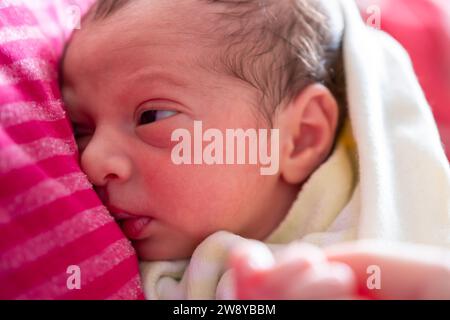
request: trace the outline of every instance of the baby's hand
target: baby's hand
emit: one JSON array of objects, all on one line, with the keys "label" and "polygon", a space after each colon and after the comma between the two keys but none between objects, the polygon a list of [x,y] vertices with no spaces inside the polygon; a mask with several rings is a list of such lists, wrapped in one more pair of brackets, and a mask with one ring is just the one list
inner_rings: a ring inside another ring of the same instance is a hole
[{"label": "baby's hand", "polygon": [[[359,292],[363,292],[364,296],[374,299],[441,299],[446,300],[450,299],[450,251],[445,248],[424,245],[403,243],[389,243],[371,240],[334,245],[324,250],[328,260],[343,263],[352,268],[358,284]],[[367,285],[368,277],[368,267],[375,267],[379,270],[379,287],[369,290]]]},{"label": "baby's hand", "polygon": [[239,248],[232,253],[231,264],[235,277],[236,299],[253,300],[282,299],[288,300],[297,299],[347,299],[358,298],[356,291],[356,280],[351,268],[345,264],[338,262],[329,262],[322,250],[311,245],[303,244],[292,244],[274,257],[267,247],[259,243],[255,242]]}]

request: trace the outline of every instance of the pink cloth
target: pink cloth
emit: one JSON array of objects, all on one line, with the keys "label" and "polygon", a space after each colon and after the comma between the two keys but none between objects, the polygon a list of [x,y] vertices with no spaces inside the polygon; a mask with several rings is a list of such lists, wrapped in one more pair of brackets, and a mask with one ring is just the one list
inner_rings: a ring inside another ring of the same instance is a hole
[{"label": "pink cloth", "polygon": [[[65,115],[57,82],[57,67],[65,41],[71,30],[69,23],[76,15],[78,9],[85,11],[92,0],[59,0],[47,1],[25,0],[0,0],[0,299],[142,299],[143,295],[140,284],[137,259],[134,251],[112,218],[102,205],[78,164],[75,144],[70,124]],[[80,271],[81,289],[70,290],[66,284],[72,273],[66,273],[71,265],[78,266]],[[75,4],[79,7],[68,7]]]}]

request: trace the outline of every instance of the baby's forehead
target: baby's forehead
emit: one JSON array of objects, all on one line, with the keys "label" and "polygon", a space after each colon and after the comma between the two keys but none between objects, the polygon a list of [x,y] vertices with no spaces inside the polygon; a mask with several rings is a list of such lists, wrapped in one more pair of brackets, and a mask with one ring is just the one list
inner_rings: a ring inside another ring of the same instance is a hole
[{"label": "baby's forehead", "polygon": [[199,28],[206,25],[215,12],[210,4],[215,0],[154,0],[150,1],[146,0],[98,0],[85,17],[89,22],[95,22],[108,21],[110,24],[119,19],[123,19],[127,20],[134,19],[140,19],[144,18],[149,24],[159,23],[175,23],[186,28],[191,28],[195,25]]},{"label": "baby's forehead", "polygon": [[93,12],[87,17],[84,27],[89,30],[85,33],[96,33],[96,37],[103,32],[112,38],[122,34],[126,34],[125,42],[128,42],[130,46],[137,45],[136,42],[145,42],[152,46],[156,40],[161,44],[176,42],[179,46],[194,45],[201,46],[205,51],[209,51],[213,48],[218,49],[225,47],[229,41],[224,37],[225,29],[232,23],[226,22],[225,26],[218,26],[219,21],[223,21],[216,11],[203,0],[158,0],[154,1],[140,0],[127,0],[128,4],[118,8],[107,16],[96,17]]},{"label": "baby's forehead", "polygon": [[[114,53],[134,48],[133,56],[138,57],[141,50],[165,48],[167,56],[173,55],[173,50],[178,49],[184,50],[186,57],[190,56],[198,62],[202,62],[203,67],[208,67],[210,62],[223,54],[226,40],[221,32],[217,31],[216,22],[218,18],[217,13],[207,5],[208,1],[198,0],[158,0],[154,1],[138,0],[128,0],[126,1],[118,1],[116,7],[105,5],[117,2],[99,1],[98,4],[104,6],[94,7],[84,19],[81,30],[75,32],[67,48],[65,59],[69,58],[75,65],[84,64],[96,59],[103,60],[99,63],[110,61]],[[220,63],[213,62],[214,66],[218,67]]]},{"label": "baby's forehead", "polygon": [[[124,6],[108,17],[100,19],[88,18],[80,30],[76,31],[68,46],[65,56],[62,70],[64,82],[78,85],[87,78],[99,79],[101,77],[115,79],[119,77],[125,81],[127,75],[148,67],[155,67],[173,70],[173,73],[199,74],[205,70],[209,73],[220,72],[216,58],[223,52],[217,47],[217,42],[206,36],[203,27],[197,28],[199,23],[192,23],[192,19],[186,16],[177,20],[179,13],[172,15],[171,7],[167,5],[152,6],[148,5],[149,1],[138,1],[135,6]],[[182,12],[191,11],[188,5],[186,8],[177,8]],[[140,7],[151,9],[147,15]]]},{"label": "baby's forehead", "polygon": [[[69,47],[88,47],[82,41],[94,46],[96,40],[103,45],[109,45],[102,40],[116,44],[122,41],[124,47],[128,45],[137,47],[145,45],[168,45],[175,42],[180,46],[192,43],[197,43],[207,48],[207,41],[219,37],[211,32],[212,16],[206,11],[199,8],[207,7],[201,0],[186,0],[182,1],[176,0],[169,1],[165,0],[148,1],[142,0],[127,0],[119,3],[123,4],[108,11],[109,6],[101,10],[94,6],[83,21],[81,29],[75,32],[71,42],[74,44]],[[105,0],[98,3],[110,3]],[[108,13],[103,13],[106,9]]]}]

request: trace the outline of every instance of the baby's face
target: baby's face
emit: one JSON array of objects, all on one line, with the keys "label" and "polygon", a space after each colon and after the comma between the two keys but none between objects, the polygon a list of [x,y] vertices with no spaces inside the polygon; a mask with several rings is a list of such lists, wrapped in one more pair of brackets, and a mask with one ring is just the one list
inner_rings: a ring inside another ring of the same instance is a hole
[{"label": "baby's face", "polygon": [[212,70],[208,66],[218,49],[208,43],[202,35],[207,29],[201,27],[206,11],[195,1],[137,1],[105,20],[88,22],[74,36],[67,50],[63,67],[63,92],[69,114],[75,126],[80,153],[82,169],[97,188],[105,204],[120,222],[123,231],[132,241],[141,258],[149,260],[187,258],[199,242],[215,231],[226,230],[257,239],[266,237],[282,219],[292,200],[293,193],[287,192],[278,174],[267,176],[260,175],[260,165],[175,165],[171,157],[172,149],[178,142],[171,142],[171,134],[175,129],[186,128],[194,137],[193,126],[194,120],[202,121],[204,130],[214,128],[221,130],[240,128],[262,128],[268,124],[259,116],[257,90],[239,79]]}]

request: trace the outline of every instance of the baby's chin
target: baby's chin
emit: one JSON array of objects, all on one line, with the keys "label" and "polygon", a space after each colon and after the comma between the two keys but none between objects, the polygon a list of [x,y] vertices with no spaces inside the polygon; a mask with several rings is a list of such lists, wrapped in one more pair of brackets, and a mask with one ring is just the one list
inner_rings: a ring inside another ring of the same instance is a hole
[{"label": "baby's chin", "polygon": [[189,243],[189,241],[169,241],[169,243],[162,243],[150,238],[139,240],[133,240],[132,244],[137,254],[139,259],[143,261],[159,261],[182,260],[189,259],[192,255],[198,243],[196,242]]}]

